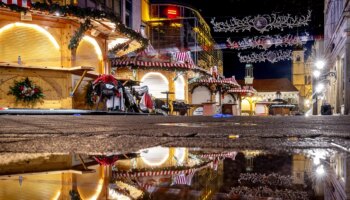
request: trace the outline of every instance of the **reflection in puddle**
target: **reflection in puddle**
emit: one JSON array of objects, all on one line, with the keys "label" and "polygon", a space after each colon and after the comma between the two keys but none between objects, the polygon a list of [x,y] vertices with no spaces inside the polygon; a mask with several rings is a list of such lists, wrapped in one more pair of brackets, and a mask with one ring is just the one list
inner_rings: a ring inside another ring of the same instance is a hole
[{"label": "reflection in puddle", "polygon": [[201,122],[195,123],[191,122],[193,123],[159,123],[156,125],[167,126],[172,126],[189,127],[212,127],[229,126],[255,126],[258,124],[252,123],[246,123],[228,122]]},{"label": "reflection in puddle", "polygon": [[294,200],[309,199],[332,199],[332,195],[346,199],[345,187],[350,183],[346,178],[346,170],[349,170],[348,153],[331,149],[310,149],[296,150],[289,152],[272,152],[259,150],[227,151],[212,149],[161,147],[154,147],[127,154],[103,155],[47,154],[0,154],[0,199],[12,200],[23,199],[53,200],[68,199],[96,199],[157,199],[161,200],[200,199],[272,199]]}]

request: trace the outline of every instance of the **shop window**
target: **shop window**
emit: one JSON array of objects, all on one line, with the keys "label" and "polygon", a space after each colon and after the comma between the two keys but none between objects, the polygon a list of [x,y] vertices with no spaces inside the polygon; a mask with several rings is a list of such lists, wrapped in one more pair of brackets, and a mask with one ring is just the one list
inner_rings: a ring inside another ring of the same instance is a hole
[{"label": "shop window", "polygon": [[130,0],[125,0],[125,25],[129,27],[132,27],[132,1]]}]

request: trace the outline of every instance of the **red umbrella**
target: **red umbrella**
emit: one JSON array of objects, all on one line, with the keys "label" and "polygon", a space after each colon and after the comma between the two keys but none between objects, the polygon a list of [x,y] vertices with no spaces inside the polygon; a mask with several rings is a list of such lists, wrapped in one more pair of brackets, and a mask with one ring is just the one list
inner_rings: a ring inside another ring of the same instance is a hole
[{"label": "red umbrella", "polygon": [[114,164],[118,159],[118,156],[109,156],[111,157],[105,156],[94,156],[94,158],[100,165],[105,166],[110,166]]}]

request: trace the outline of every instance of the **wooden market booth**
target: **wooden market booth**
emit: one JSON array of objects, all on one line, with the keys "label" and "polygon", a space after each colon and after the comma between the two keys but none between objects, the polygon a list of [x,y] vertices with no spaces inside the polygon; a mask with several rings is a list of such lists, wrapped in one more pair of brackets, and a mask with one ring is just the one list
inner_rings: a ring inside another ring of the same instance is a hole
[{"label": "wooden market booth", "polygon": [[[238,96],[232,93],[228,93],[229,90],[235,88],[239,88],[240,86],[235,79],[234,75],[233,77],[229,78],[216,79],[212,78],[206,79],[201,79],[194,82],[190,85],[191,90],[190,101],[193,106],[192,112],[196,112],[195,109],[203,109],[203,115],[212,115],[218,113],[222,113],[222,111],[227,111],[228,107],[234,105],[238,101]],[[223,114],[229,114],[228,112]]]},{"label": "wooden market booth", "polygon": [[254,95],[256,92],[256,90],[254,88],[245,86],[242,88],[238,88],[229,90],[228,93],[235,94],[238,96],[238,100],[236,105],[234,106],[235,108],[233,109],[237,110],[237,115],[242,115],[242,113],[245,113],[249,115],[253,115],[254,114],[255,106],[255,100]]},{"label": "wooden market booth", "polygon": [[140,82],[140,86],[148,86],[149,92],[154,99],[159,99],[165,103],[169,103],[171,114],[175,114],[172,106],[174,102],[181,102],[188,104],[189,100],[188,91],[188,79],[192,77],[196,73],[203,73],[203,70],[191,64],[172,61],[166,57],[159,58],[162,56],[148,58],[140,55],[132,57],[125,57],[112,60],[111,65],[115,72],[117,79],[128,79],[138,81]]},{"label": "wooden market booth", "polygon": [[[89,17],[87,9],[74,6],[59,8],[63,10],[68,9],[69,14],[63,15],[58,15],[51,13],[44,9],[40,11],[36,6],[41,6],[44,8],[46,4],[38,3],[24,14],[16,10],[12,11],[4,4],[0,7],[0,78],[0,107],[17,108],[35,108],[58,109],[87,108],[85,102],[85,86],[90,78],[86,78],[87,73],[98,74],[110,73],[110,68],[108,58],[108,54],[115,42],[121,39],[126,43],[121,50],[113,51],[117,56],[121,56],[138,49],[144,45],[142,36],[134,31],[121,24],[116,25],[114,21],[109,20],[108,17]],[[43,102],[29,106],[25,104],[16,103],[14,96],[7,95],[9,89],[14,83],[14,81],[20,81],[26,77],[42,88],[44,96]],[[74,9],[80,11],[84,11],[86,14],[85,18],[81,18],[73,12]],[[79,35],[77,30],[82,29],[84,23],[88,28]],[[115,28],[124,26],[123,32]],[[97,11],[101,16],[105,16],[103,11]]]}]

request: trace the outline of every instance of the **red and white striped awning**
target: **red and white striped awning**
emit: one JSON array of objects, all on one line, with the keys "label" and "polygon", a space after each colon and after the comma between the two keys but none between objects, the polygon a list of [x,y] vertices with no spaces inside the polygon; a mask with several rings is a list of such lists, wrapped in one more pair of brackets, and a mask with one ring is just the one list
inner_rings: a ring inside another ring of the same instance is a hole
[{"label": "red and white striped awning", "polygon": [[195,65],[187,64],[188,63],[170,62],[148,61],[143,61],[137,60],[134,58],[126,58],[126,59],[119,60],[121,59],[114,59],[111,61],[112,67],[122,68],[123,67],[134,67],[153,68],[165,68],[170,69],[168,68],[191,70],[195,70],[197,69]]},{"label": "red and white striped awning", "polygon": [[232,89],[227,91],[229,92],[227,93],[256,93],[256,91],[255,90],[245,89]]},{"label": "red and white striped awning", "polygon": [[20,6],[18,7],[23,7],[27,8],[31,7],[31,0],[1,0],[1,2],[2,2],[9,5],[14,4]]},{"label": "red and white striped awning", "polygon": [[234,160],[236,155],[237,155],[237,152],[227,152],[225,153],[217,153],[203,154],[199,155],[200,157],[205,158],[214,158],[221,157],[230,158]]},{"label": "red and white striped awning", "polygon": [[201,83],[214,84],[226,84],[235,86],[240,87],[240,86],[237,82],[237,81],[230,78],[226,78],[224,79],[218,80],[214,79],[210,79],[198,80],[197,83]]},{"label": "red and white striped awning", "polygon": [[158,176],[162,176],[173,175],[186,174],[193,173],[200,170],[204,168],[210,167],[212,164],[212,162],[210,162],[200,167],[195,168],[191,168],[182,170],[168,170],[154,171],[136,172],[123,172],[113,171],[113,177],[139,177]]}]

